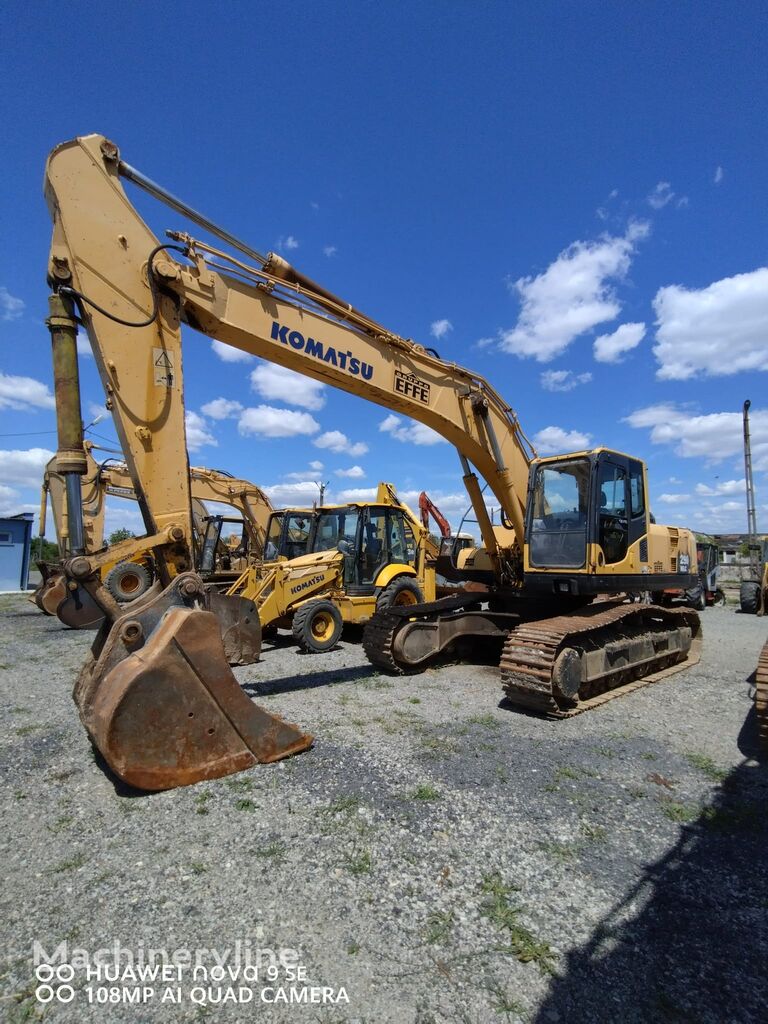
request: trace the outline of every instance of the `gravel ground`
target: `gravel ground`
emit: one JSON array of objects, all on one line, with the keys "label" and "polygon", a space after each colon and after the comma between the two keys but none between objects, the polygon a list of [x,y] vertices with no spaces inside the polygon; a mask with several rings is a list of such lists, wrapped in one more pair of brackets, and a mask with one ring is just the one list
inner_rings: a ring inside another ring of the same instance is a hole
[{"label": "gravel ground", "polygon": [[[235,672],[249,695],[317,736],[312,752],[230,778],[149,796],[123,792],[97,764],[71,701],[71,686],[91,639],[43,616],[22,598],[0,598],[0,756],[3,774],[0,849],[3,858],[1,1016],[4,1021],[200,1021],[415,1022],[764,1022],[768,1017],[768,892],[766,859],[768,778],[755,757],[749,679],[766,634],[766,621],[724,608],[704,612],[704,652],[700,665],[575,719],[552,723],[503,708],[494,669],[457,665],[394,681],[371,670],[353,636],[326,656],[301,656],[283,639],[266,646],[260,663]],[[180,967],[181,980],[147,983],[154,995],[143,995],[130,976],[86,978],[83,958],[117,942],[141,961],[151,949],[190,950],[209,971],[219,955],[234,964],[239,953],[265,965],[272,950],[282,957],[277,979],[223,981]],[[32,958],[36,940],[49,960],[61,942],[75,970],[72,1002],[39,1004]],[[329,987],[335,1003],[265,1003],[308,985]]]}]

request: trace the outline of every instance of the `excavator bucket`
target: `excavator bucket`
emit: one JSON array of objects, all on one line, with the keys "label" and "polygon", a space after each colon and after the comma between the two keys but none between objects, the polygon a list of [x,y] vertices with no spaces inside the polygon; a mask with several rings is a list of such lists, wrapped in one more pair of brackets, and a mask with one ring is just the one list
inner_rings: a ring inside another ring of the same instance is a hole
[{"label": "excavator bucket", "polygon": [[269,763],[309,749],[314,738],[253,703],[237,682],[228,665],[216,616],[200,607],[205,600],[202,581],[193,574],[183,574],[161,593],[152,596],[99,632],[92,657],[81,672],[73,694],[82,720],[94,744],[117,776],[129,785],[146,790],[169,789],[231,774],[261,763]]}]

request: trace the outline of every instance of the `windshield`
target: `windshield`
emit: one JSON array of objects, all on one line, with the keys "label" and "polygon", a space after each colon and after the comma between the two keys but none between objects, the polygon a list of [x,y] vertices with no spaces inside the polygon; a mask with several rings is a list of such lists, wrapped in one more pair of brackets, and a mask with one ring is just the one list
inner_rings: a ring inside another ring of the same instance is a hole
[{"label": "windshield", "polygon": [[535,478],[529,542],[529,556],[532,567],[575,568],[585,565],[590,465],[586,458],[537,467]]},{"label": "windshield", "polygon": [[269,522],[265,547],[265,559],[269,561],[281,556],[291,559],[306,554],[313,518],[312,514],[300,512],[276,512],[271,515]]},{"label": "windshield", "polygon": [[313,553],[338,549],[339,542],[343,541],[349,545],[349,553],[354,552],[356,541],[357,526],[359,515],[359,511],[355,506],[320,512],[318,516],[312,546]]}]

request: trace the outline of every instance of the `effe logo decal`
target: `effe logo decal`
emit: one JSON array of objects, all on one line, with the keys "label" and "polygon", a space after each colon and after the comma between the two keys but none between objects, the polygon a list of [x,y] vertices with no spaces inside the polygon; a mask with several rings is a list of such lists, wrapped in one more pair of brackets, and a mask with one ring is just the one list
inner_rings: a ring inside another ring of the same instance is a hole
[{"label": "effe logo decal", "polygon": [[690,560],[688,554],[682,553],[679,557],[679,571],[682,573],[688,573],[690,569]]},{"label": "effe logo decal", "polygon": [[322,574],[313,577],[291,588],[291,594],[295,594],[305,590],[323,581],[324,577]]},{"label": "effe logo decal", "polygon": [[334,348],[312,338],[305,338],[301,332],[294,330],[290,331],[286,326],[280,325],[277,321],[273,321],[271,335],[271,340],[276,340],[323,362],[339,368],[354,376],[360,376],[365,380],[371,380],[373,375],[373,369],[372,365],[353,356],[351,351],[342,351]]},{"label": "effe logo decal", "polygon": [[403,373],[399,370],[395,370],[395,377],[394,384],[396,392],[406,397],[413,398],[425,404],[429,404],[430,394],[430,384],[420,379],[412,374]]}]

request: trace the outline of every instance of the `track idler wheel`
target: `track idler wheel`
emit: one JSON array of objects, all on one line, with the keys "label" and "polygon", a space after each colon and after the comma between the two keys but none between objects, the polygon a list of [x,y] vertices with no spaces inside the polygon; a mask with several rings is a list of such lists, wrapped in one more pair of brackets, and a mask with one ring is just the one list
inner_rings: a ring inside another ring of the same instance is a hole
[{"label": "track idler wheel", "polygon": [[186,573],[165,590],[118,619],[106,635],[102,631],[95,647],[102,646],[97,658],[86,665],[75,687],[74,698],[89,735],[111,769],[125,783],[144,790],[168,789],[238,772],[259,763],[272,762],[310,748],[312,737],[253,703],[238,684],[227,663],[217,617],[193,603],[203,599],[202,580]]}]

